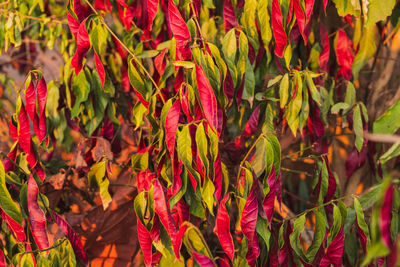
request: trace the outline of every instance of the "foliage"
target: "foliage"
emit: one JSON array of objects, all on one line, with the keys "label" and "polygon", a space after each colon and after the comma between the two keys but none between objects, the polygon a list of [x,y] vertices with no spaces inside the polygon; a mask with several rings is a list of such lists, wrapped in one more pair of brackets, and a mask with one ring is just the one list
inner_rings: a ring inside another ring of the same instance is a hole
[{"label": "foliage", "polygon": [[[384,35],[396,47],[399,7],[396,1],[232,0],[179,1],[131,0],[71,0],[67,3],[51,0],[10,0],[0,4],[0,47],[5,54],[11,49],[36,53],[36,47],[26,40],[36,40],[43,52],[53,49],[62,55],[65,65],[60,66],[60,76],[46,84],[46,71],[31,70],[20,62],[15,65],[27,76],[20,88],[5,74],[0,76],[2,86],[9,89],[8,96],[16,98],[8,125],[13,144],[0,165],[0,199],[2,239],[0,254],[0,265],[45,266],[56,263],[64,266],[87,265],[89,260],[79,236],[61,215],[65,210],[49,201],[43,188],[54,174],[85,176],[86,191],[98,193],[98,206],[105,210],[114,210],[118,205],[118,196],[112,186],[116,176],[126,169],[134,180],[137,191],[132,206],[136,214],[137,236],[144,265],[193,264],[197,266],[327,266],[383,264],[394,266],[399,263],[397,256],[399,224],[399,176],[391,171],[400,154],[398,136],[394,135],[400,127],[398,98],[378,119],[368,106],[368,95],[363,101],[359,78],[367,67],[373,70]],[[354,138],[346,164],[346,177],[339,177],[332,169],[330,151],[337,122]],[[368,165],[374,178],[370,188],[358,195],[341,192],[343,178],[351,180],[353,174]],[[313,161],[312,175],[304,169],[298,171],[307,179],[290,180],[283,160],[294,157]],[[285,194],[295,187],[304,192],[296,198],[307,196],[310,209],[296,207],[289,213]],[[126,145],[123,129],[133,130],[135,151],[122,161],[117,160]],[[299,152],[282,156],[284,137],[301,143]],[[52,244],[48,232],[50,223],[55,223],[65,236]],[[60,161],[56,154],[75,152],[76,161],[73,165]],[[379,142],[397,139],[389,149]],[[329,16],[337,20],[330,23]]]}]

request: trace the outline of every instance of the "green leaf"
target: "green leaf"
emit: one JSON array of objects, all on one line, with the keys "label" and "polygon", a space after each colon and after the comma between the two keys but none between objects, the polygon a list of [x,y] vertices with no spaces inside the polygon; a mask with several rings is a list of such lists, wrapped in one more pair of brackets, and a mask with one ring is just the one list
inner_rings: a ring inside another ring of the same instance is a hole
[{"label": "green leaf", "polygon": [[343,221],[341,212],[339,207],[333,204],[333,223],[331,228],[330,233],[327,239],[327,248],[329,245],[336,236],[340,229]]},{"label": "green leaf", "polygon": [[22,225],[23,219],[18,204],[14,202],[6,186],[5,173],[4,167],[1,161],[0,162],[0,208],[10,217],[19,224]]},{"label": "green leaf", "polygon": [[375,41],[376,29],[375,25],[372,25],[372,26],[365,28],[360,42],[360,46],[358,51],[354,59],[352,69],[354,77],[354,80],[357,80],[359,72],[365,65],[373,56],[375,53],[377,48],[376,47]]},{"label": "green leaf", "polygon": [[370,240],[369,230],[368,226],[365,221],[364,217],[364,213],[361,205],[358,199],[356,198],[354,198],[354,208],[356,215],[357,223],[360,228],[364,233],[367,238],[367,245],[369,244]]},{"label": "green leaf", "polygon": [[366,23],[366,27],[369,27],[375,24],[376,22],[384,20],[393,13],[392,12],[392,11],[396,3],[396,0],[370,0],[369,2]]},{"label": "green leaf", "polygon": [[358,151],[360,152],[362,148],[364,142],[363,129],[363,124],[359,105],[357,105],[354,111],[353,118],[353,126],[354,132],[356,136],[355,145]]},{"label": "green leaf", "polygon": [[266,51],[270,51],[268,47],[270,42],[272,38],[272,34],[270,22],[270,17],[268,11],[268,0],[259,0],[257,4],[257,17],[259,22],[260,28],[261,37],[263,42],[264,47]]},{"label": "green leaf", "polygon": [[316,228],[315,228],[313,241],[311,245],[308,249],[306,254],[307,260],[308,258],[309,263],[312,263],[317,253],[321,246],[323,241],[324,241],[326,224],[325,219],[326,221],[325,217],[322,212],[318,211],[315,211],[316,224]]},{"label": "green leaf", "polygon": [[270,242],[271,232],[268,230],[269,226],[268,221],[262,218],[263,217],[258,217],[256,227],[256,231],[261,237],[265,243],[268,251]]},{"label": "green leaf", "polygon": [[396,143],[392,145],[379,159],[382,164],[384,164],[389,160],[400,155],[400,143]]},{"label": "green leaf", "polygon": [[296,136],[300,121],[299,115],[299,111],[300,113],[303,102],[303,82],[300,76],[300,73],[296,71],[295,73],[296,85],[297,87],[296,94],[293,100],[290,101],[288,109],[286,119],[287,117],[287,122],[294,136]]},{"label": "green leaf", "polygon": [[346,103],[341,102],[336,104],[331,107],[331,113],[333,114],[337,114],[341,111],[339,110],[346,110],[350,108],[350,106]]},{"label": "green leaf", "polygon": [[75,103],[71,111],[71,117],[73,118],[79,115],[80,111],[80,104],[86,101],[87,101],[90,91],[90,84],[88,78],[87,80],[86,68],[85,71],[81,71],[78,75],[78,76],[73,75],[72,82],[72,89],[75,95]]},{"label": "green leaf", "polygon": [[258,34],[256,24],[256,17],[257,1],[255,0],[246,0],[244,6],[243,10],[243,14],[241,18],[241,22],[244,27],[244,29],[256,54],[258,53],[259,47]]},{"label": "green leaf", "polygon": [[283,108],[286,104],[288,100],[289,96],[289,76],[287,72],[283,77],[280,83],[279,89],[280,101],[280,107]]},{"label": "green leaf", "polygon": [[321,99],[320,94],[317,89],[308,71],[304,72],[304,74],[306,81],[306,82],[311,94],[311,96],[315,102],[319,105],[321,105]]},{"label": "green leaf", "polygon": [[137,70],[133,63],[133,59],[129,60],[128,70],[128,74],[130,82],[130,83],[135,90],[141,94],[143,98],[148,102],[151,96],[151,90],[148,90],[143,79],[142,80],[142,76]]},{"label": "green leaf", "polygon": [[350,14],[351,15],[353,15],[357,17],[360,15],[360,11],[361,11],[360,5],[358,1],[350,0],[332,0],[335,4],[336,5],[336,9],[339,15],[343,17]]},{"label": "green leaf", "polygon": [[254,98],[255,84],[254,68],[249,59],[247,57],[246,62],[246,66],[244,86],[242,97],[242,99],[243,99],[247,100],[250,104],[250,107],[252,107]]},{"label": "green leaf", "polygon": [[371,245],[372,246],[367,247],[367,254],[361,264],[361,267],[368,265],[373,259],[383,257],[389,254],[391,250],[382,243],[380,241],[376,243]]},{"label": "green leaf", "polygon": [[205,177],[205,181],[203,186],[201,189],[201,191],[202,197],[208,209],[213,216],[214,214],[213,210],[214,202],[214,197],[215,187],[212,181],[207,177]]},{"label": "green leaf", "polygon": [[[350,109],[351,108],[355,105],[356,101],[356,93],[355,88],[353,84],[354,83],[348,82],[346,89],[345,103],[349,105]],[[347,112],[348,110],[344,111]]]},{"label": "green leaf", "polygon": [[400,113],[400,101],[397,101],[394,105],[389,108],[384,114],[373,123],[373,132],[375,133],[388,134],[392,134],[396,132],[400,127],[400,119],[399,121]]},{"label": "green leaf", "polygon": [[90,170],[88,174],[89,183],[92,183],[94,179],[99,187],[100,191],[100,196],[104,211],[108,207],[112,200],[111,196],[108,191],[109,184],[109,180],[106,176],[106,163],[104,160],[93,165]]},{"label": "green leaf", "polygon": [[237,44],[236,40],[235,29],[231,29],[224,37],[222,43],[222,50],[225,58],[224,58],[226,62],[232,77],[234,85],[235,86],[237,82],[236,65],[235,61],[237,50]]},{"label": "green leaf", "polygon": [[303,214],[303,215],[297,218],[294,223],[293,227],[293,231],[290,235],[289,237],[291,246],[296,254],[301,257],[301,258],[306,259],[301,246],[299,242],[299,238],[301,233],[304,229],[304,227],[306,219],[306,214]]}]

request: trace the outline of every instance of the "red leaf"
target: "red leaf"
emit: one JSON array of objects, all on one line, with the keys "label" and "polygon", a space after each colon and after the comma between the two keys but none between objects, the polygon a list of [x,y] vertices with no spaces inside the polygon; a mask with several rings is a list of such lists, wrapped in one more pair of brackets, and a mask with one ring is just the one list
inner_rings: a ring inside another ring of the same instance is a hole
[{"label": "red leaf", "polygon": [[107,10],[110,11],[112,10],[112,6],[109,1],[110,0],[95,0],[94,8],[97,10],[101,10],[106,12]]},{"label": "red leaf", "polygon": [[7,265],[5,257],[2,249],[0,249],[0,267],[6,267]]},{"label": "red leaf", "polygon": [[22,104],[18,117],[19,124],[18,135],[18,141],[23,151],[25,152],[29,155],[31,152],[31,136],[29,123],[27,115],[24,107]]},{"label": "red leaf", "polygon": [[95,59],[95,65],[101,81],[102,85],[103,86],[104,86],[105,80],[105,70],[103,65],[97,53],[95,52],[94,51]]},{"label": "red leaf", "polygon": [[[70,242],[75,254],[81,262],[85,264],[85,265],[88,264],[88,260],[82,244],[81,241],[78,236],[72,228],[63,218],[53,211],[52,210],[52,214],[53,216],[55,221],[60,229],[67,237]],[[50,221],[52,221],[52,217],[48,213],[46,218]]]},{"label": "red leaf", "polygon": [[346,80],[350,80],[352,76],[352,66],[354,59],[353,43],[352,42],[347,36],[344,30],[340,29],[338,31],[336,42],[336,56],[339,67],[340,67],[337,76],[340,77],[344,77]]},{"label": "red leaf", "polygon": [[78,29],[79,31],[79,25],[80,25],[79,21],[75,19],[75,18],[71,13],[67,11],[67,18],[69,27],[72,34],[74,35],[75,39],[77,39]]},{"label": "red leaf", "polygon": [[142,223],[138,217],[137,220],[137,230],[139,243],[143,254],[144,262],[146,266],[151,266],[152,260],[152,240],[150,234],[146,228]]},{"label": "red leaf", "polygon": [[275,40],[275,54],[279,57],[283,57],[283,53],[286,45],[287,43],[287,38],[285,30],[283,26],[283,19],[281,11],[278,0],[273,0],[272,3],[272,25],[273,33]]},{"label": "red leaf", "polygon": [[220,201],[221,197],[222,184],[223,176],[222,178],[222,174],[221,157],[219,152],[214,163],[215,175],[213,183],[215,187],[215,195],[218,201]]},{"label": "red leaf", "polygon": [[0,210],[1,216],[1,217],[7,224],[12,233],[18,242],[25,242],[26,240],[26,238],[23,226],[19,224],[10,217],[2,210]]},{"label": "red leaf", "polygon": [[348,155],[345,163],[346,175],[347,179],[351,177],[356,170],[363,166],[366,161],[367,149],[367,145],[365,142],[364,144],[361,151],[359,153],[358,151],[355,146],[354,146],[352,150]]},{"label": "red leaf", "polygon": [[89,50],[90,46],[90,41],[88,33],[86,27],[86,20],[85,18],[80,24],[78,32],[77,31],[76,44],[77,46],[75,54],[72,59],[71,62],[71,66],[75,69],[75,73],[77,76],[82,69],[82,61],[85,56],[86,52]]},{"label": "red leaf", "polygon": [[337,185],[336,180],[330,168],[328,161],[328,157],[326,156],[324,156],[328,172],[329,177],[328,180],[328,188],[324,201],[327,202],[333,199],[335,193],[337,188]]},{"label": "red leaf", "polygon": [[[255,180],[252,187],[250,191],[244,208],[242,212],[240,224],[244,235],[245,235],[249,242],[248,243],[249,248],[247,253],[246,258],[250,266],[254,266],[255,261],[259,254],[259,249],[257,236],[256,231],[256,226],[258,214],[258,205],[257,198],[255,190],[257,186],[253,185],[259,181]],[[254,179],[258,179],[255,176]]]},{"label": "red leaf", "polygon": [[259,114],[260,106],[257,106],[256,108],[251,115],[245,126],[245,128],[243,134],[246,137],[250,137],[257,129],[259,118]]},{"label": "red leaf", "polygon": [[193,256],[193,257],[198,264],[202,267],[213,267],[215,266],[212,260],[206,256],[197,252],[193,250],[192,252]]},{"label": "red leaf", "polygon": [[31,81],[28,87],[25,92],[26,107],[26,111],[30,118],[31,118],[33,125],[34,131],[38,137],[39,128],[38,130],[37,126],[38,128],[38,116],[36,110],[36,94],[35,89],[33,83],[33,81]]},{"label": "red leaf", "polygon": [[36,88],[37,98],[39,110],[39,125],[38,127],[39,131],[36,135],[38,136],[39,140],[39,142],[41,142],[45,139],[46,135],[46,126],[45,109],[47,98],[47,88],[46,83],[43,77],[39,80],[39,81]]},{"label": "red leaf", "polygon": [[147,28],[150,33],[152,30],[152,28],[153,22],[156,16],[158,10],[158,6],[159,2],[158,0],[147,0],[147,4],[148,20],[148,28]]},{"label": "red leaf", "polygon": [[293,0],[294,14],[295,12],[297,23],[299,27],[300,32],[304,40],[304,43],[307,44],[307,38],[304,34],[304,30],[306,22],[306,18],[300,3],[300,0]]},{"label": "red leaf", "polygon": [[319,65],[322,70],[326,72],[330,71],[329,70],[329,56],[330,52],[329,37],[326,28],[325,28],[322,23],[320,26],[320,37],[321,41],[322,51],[319,58]]},{"label": "red leaf", "polygon": [[[6,172],[14,170],[14,163],[11,161],[14,161],[15,163],[17,151],[17,146],[16,146],[8,153],[7,157],[9,158],[4,158],[3,163],[5,171]],[[10,159],[12,160],[9,160]]]},{"label": "red leaf", "polygon": [[160,54],[155,57],[154,62],[155,67],[160,76],[161,77],[164,73],[166,67],[165,56],[167,49],[166,47]]},{"label": "red leaf", "polygon": [[174,151],[175,145],[176,133],[178,126],[179,119],[180,113],[180,101],[176,100],[168,111],[166,116],[165,127],[166,145],[170,153],[170,156],[173,162],[174,156]]},{"label": "red leaf", "polygon": [[233,28],[237,27],[237,23],[235,13],[231,0],[224,0],[223,7],[223,15],[225,31],[226,33]]},{"label": "red leaf", "polygon": [[328,0],[323,0],[323,4],[324,10],[325,16],[326,14],[326,8]]},{"label": "red leaf", "polygon": [[216,131],[218,125],[217,114],[217,104],[213,89],[212,88],[209,81],[204,72],[203,69],[196,64],[196,76],[200,100],[204,115],[210,126]]},{"label": "red leaf", "polygon": [[268,183],[270,190],[265,197],[262,205],[266,214],[269,223],[270,221],[271,223],[272,215],[273,215],[275,198],[277,194],[278,184],[278,180],[277,182],[275,169],[276,168],[272,167],[270,174],[268,178]]},{"label": "red leaf", "polygon": [[44,213],[39,206],[38,199],[39,189],[33,177],[29,176],[27,193],[28,207],[30,222],[32,235],[39,249],[41,250],[45,249],[49,247],[49,242],[46,229],[46,218]]},{"label": "red leaf", "polygon": [[148,170],[144,171],[141,171],[138,173],[136,177],[137,181],[137,185],[138,191],[139,193],[143,191],[144,190],[148,191],[149,190],[152,183],[152,180],[156,177],[154,173],[152,173]]},{"label": "red leaf", "polygon": [[185,47],[187,43],[189,43],[191,39],[191,37],[188,29],[186,24],[179,11],[172,0],[169,0],[168,5],[168,12],[170,23],[171,30],[177,42],[177,46],[179,49]]},{"label": "red leaf", "polygon": [[171,213],[167,205],[167,203],[162,186],[158,180],[154,180],[153,185],[154,207],[156,214],[158,215],[161,222],[165,228],[168,233],[171,240],[176,258],[179,259],[179,253],[181,245],[181,241],[177,237],[177,230],[175,222],[172,217]]},{"label": "red leaf", "polygon": [[338,266],[342,266],[341,261],[343,253],[344,245],[344,238],[343,225],[334,239],[327,249],[325,254],[321,261],[319,266],[324,267],[330,266],[331,264],[335,267]]},{"label": "red leaf", "polygon": [[225,195],[225,196],[221,201],[218,210],[216,218],[216,224],[214,230],[214,231],[218,238],[223,249],[230,259],[233,261],[234,253],[234,245],[232,237],[230,231],[230,220],[228,212],[226,208],[226,202],[228,201],[229,197],[229,193]]},{"label": "red leaf", "polygon": [[224,83],[224,92],[227,98],[229,103],[232,101],[234,94],[234,86],[232,77],[229,70],[227,70],[227,74]]},{"label": "red leaf", "polygon": [[13,142],[16,142],[18,139],[18,132],[17,128],[13,123],[13,121],[11,117],[8,124],[9,128],[9,131],[12,138]]},{"label": "red leaf", "polygon": [[313,9],[315,0],[305,0],[305,10],[307,23],[308,25]]},{"label": "red leaf", "polygon": [[382,237],[384,243],[389,249],[392,245],[390,227],[392,219],[392,208],[394,196],[394,188],[392,182],[384,194],[384,198],[381,210],[380,211],[379,223]]}]

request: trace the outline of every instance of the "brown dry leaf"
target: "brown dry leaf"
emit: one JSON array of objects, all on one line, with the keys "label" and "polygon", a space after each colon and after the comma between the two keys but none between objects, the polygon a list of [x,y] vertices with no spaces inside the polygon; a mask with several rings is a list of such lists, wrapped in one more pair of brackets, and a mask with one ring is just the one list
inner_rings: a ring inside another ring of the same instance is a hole
[{"label": "brown dry leaf", "polygon": [[60,171],[58,174],[48,177],[47,180],[54,188],[56,190],[61,190],[63,187],[66,176],[66,173],[64,169],[60,169]]},{"label": "brown dry leaf", "polygon": [[109,141],[101,137],[97,137],[96,139],[96,143],[95,147],[91,150],[92,156],[94,161],[98,162],[104,158],[111,160],[113,159],[113,154],[111,150],[111,145]]}]

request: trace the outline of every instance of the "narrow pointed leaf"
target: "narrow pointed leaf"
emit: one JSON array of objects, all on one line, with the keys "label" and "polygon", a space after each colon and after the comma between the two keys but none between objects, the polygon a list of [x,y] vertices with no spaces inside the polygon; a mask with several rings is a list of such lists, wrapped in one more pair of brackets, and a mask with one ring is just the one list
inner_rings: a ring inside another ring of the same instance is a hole
[{"label": "narrow pointed leaf", "polygon": [[232,237],[230,231],[230,220],[228,212],[226,208],[226,203],[229,199],[229,194],[226,194],[224,198],[221,200],[217,214],[216,221],[216,225],[214,231],[216,234],[218,238],[223,249],[230,259],[233,260],[234,252],[234,245]]},{"label": "narrow pointed leaf", "polygon": [[47,234],[46,225],[46,217],[44,213],[39,206],[38,199],[39,189],[33,177],[29,176],[27,193],[28,207],[31,230],[32,235],[34,238],[35,242],[40,250],[45,249],[49,247],[49,242]]}]

